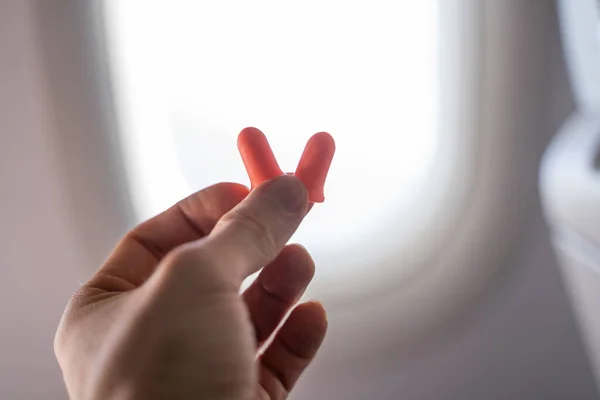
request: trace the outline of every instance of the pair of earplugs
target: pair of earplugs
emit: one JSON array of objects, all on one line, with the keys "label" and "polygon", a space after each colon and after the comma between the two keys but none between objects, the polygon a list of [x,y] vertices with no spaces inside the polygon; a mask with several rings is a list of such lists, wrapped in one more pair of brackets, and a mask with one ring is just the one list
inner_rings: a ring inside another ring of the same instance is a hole
[{"label": "pair of earplugs", "polygon": [[[321,132],[312,136],[307,143],[294,174],[305,186],[307,190],[309,201],[319,203],[324,202],[324,185],[335,151],[335,143],[331,135],[325,132]],[[238,148],[251,182],[251,190],[265,181],[284,174],[280,168],[265,135],[259,129],[250,127],[242,130],[238,137]]]}]

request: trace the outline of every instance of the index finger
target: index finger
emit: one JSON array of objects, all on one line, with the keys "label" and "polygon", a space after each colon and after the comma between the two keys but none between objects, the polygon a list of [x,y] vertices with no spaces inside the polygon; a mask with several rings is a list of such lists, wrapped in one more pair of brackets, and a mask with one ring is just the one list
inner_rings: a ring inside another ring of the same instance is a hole
[{"label": "index finger", "polygon": [[201,239],[210,233],[219,219],[244,199],[249,194],[249,189],[243,185],[232,183],[220,183],[199,191],[180,201],[162,213],[140,224],[125,235],[104,264],[97,272],[88,285],[106,291],[125,291],[133,289],[139,286],[147,280],[163,257],[174,248],[185,243]]}]

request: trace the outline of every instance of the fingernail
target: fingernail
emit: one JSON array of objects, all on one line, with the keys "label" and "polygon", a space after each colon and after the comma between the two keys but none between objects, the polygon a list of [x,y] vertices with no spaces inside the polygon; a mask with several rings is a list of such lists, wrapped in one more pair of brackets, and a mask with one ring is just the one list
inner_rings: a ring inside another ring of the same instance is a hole
[{"label": "fingernail", "polygon": [[289,212],[295,213],[306,210],[307,204],[307,192],[303,184],[295,177],[288,175],[285,175],[275,178],[268,182],[260,189],[263,194],[267,196],[280,205],[284,209]]}]

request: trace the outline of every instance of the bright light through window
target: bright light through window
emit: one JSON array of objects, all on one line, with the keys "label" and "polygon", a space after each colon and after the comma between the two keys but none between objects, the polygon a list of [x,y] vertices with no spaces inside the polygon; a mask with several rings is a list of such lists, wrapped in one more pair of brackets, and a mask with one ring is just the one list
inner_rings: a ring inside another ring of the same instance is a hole
[{"label": "bright light through window", "polygon": [[402,215],[428,206],[417,196],[435,154],[437,131],[437,0],[401,1],[186,1],[110,0],[106,2],[107,35],[123,141],[133,198],[141,219],[156,214],[190,193],[220,181],[249,182],[236,147],[236,136],[245,126],[256,126],[265,132],[284,171],[294,170],[307,139],[318,131],[329,131],[336,140],[337,151],[325,189],[326,203],[315,207],[293,240],[305,244],[317,258],[337,259],[342,249],[347,260],[379,251],[381,246],[393,246],[393,231],[403,227]]}]

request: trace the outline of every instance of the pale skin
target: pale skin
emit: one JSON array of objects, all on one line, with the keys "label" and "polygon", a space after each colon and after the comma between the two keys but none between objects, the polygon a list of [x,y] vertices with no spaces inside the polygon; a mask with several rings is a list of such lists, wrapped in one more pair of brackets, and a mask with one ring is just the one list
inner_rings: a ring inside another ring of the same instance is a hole
[{"label": "pale skin", "polygon": [[[302,246],[286,244],[305,216],[309,207],[306,190],[294,176],[283,176],[269,181],[250,193],[246,186],[230,183],[223,183],[204,189],[135,228],[123,238],[106,261],[70,300],[56,334],[55,350],[70,397],[77,400],[183,399],[284,400],[303,371],[313,359],[324,337],[327,327],[326,313],[320,303],[313,301],[296,305],[314,274],[315,266],[308,252]],[[240,286],[245,277],[263,268],[259,278],[241,295]],[[260,354],[257,349],[274,334],[272,342]],[[290,309],[291,313],[281,328],[274,332]]]}]

